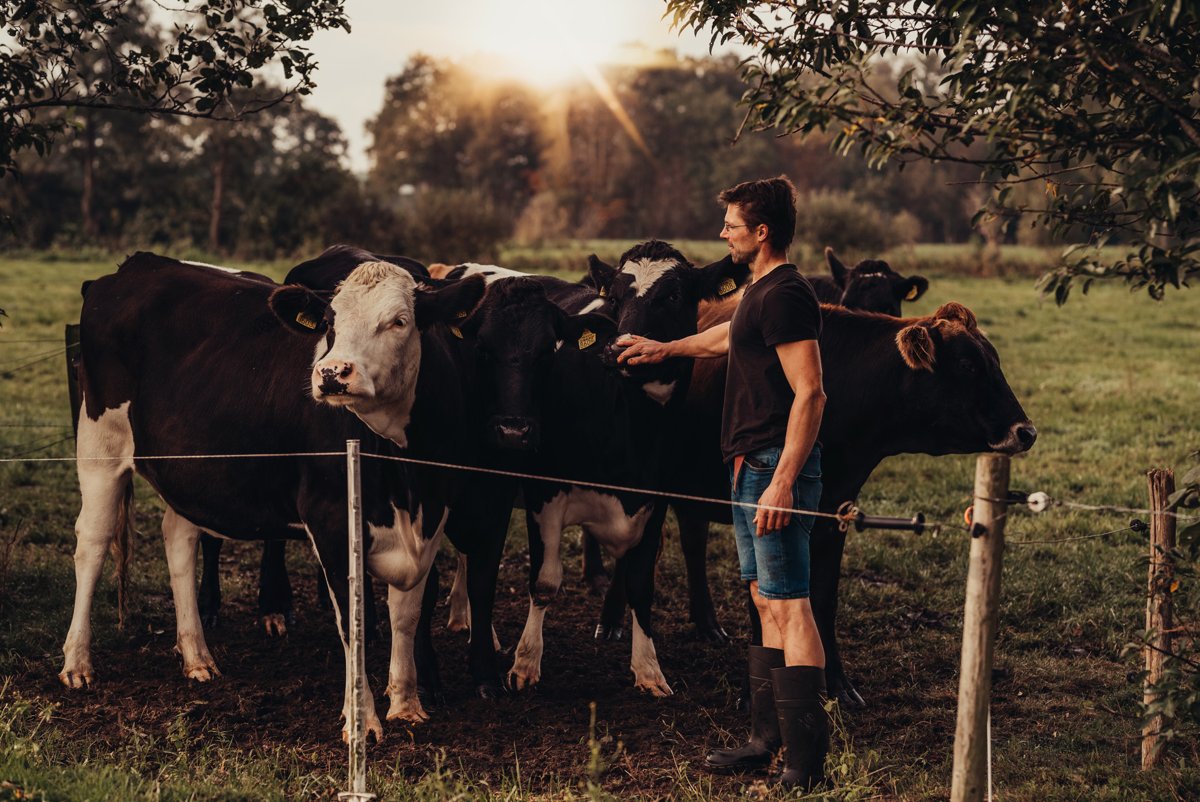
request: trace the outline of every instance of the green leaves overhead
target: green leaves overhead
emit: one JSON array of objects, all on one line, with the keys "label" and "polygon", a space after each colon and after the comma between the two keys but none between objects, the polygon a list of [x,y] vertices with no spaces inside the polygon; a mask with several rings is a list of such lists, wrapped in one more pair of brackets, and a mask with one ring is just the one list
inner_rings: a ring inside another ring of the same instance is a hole
[{"label": "green leaves overhead", "polygon": [[1042,285],[1063,303],[1074,285],[1115,275],[1161,299],[1167,287],[1183,287],[1200,269],[1200,79],[1195,66],[1200,48],[1200,6],[1175,0],[1115,0],[1095,4],[1042,0],[1010,5],[972,0],[882,0],[758,2],[743,0],[667,0],[668,13],[678,27],[712,31],[712,41],[737,41],[753,49],[741,67],[750,88],[745,97],[752,126],[792,133],[833,131],[835,151],[859,147],[872,165],[899,157],[964,162],[981,167],[981,181],[996,189],[986,214],[1026,213],[1062,234],[1088,235],[1094,244],[1127,245],[1124,257],[1100,266],[1095,248],[1076,251]]}]

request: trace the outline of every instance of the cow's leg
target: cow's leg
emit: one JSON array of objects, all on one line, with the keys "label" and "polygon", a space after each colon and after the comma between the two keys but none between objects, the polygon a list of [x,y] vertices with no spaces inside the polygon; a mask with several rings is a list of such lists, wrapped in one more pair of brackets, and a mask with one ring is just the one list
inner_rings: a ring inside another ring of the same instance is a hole
[{"label": "cow's leg", "polygon": [[[560,549],[565,499],[561,505],[552,502],[541,507],[537,514],[527,509],[526,517],[530,551],[530,604],[526,623],[515,652],[514,662],[508,676],[508,683],[511,688],[521,690],[537,684],[541,677],[541,662],[543,654],[543,626],[546,609],[561,585],[562,573]],[[527,507],[533,508],[535,503],[526,492]]]},{"label": "cow's leg", "polygon": [[680,545],[687,572],[690,618],[697,632],[703,639],[715,642],[726,642],[730,638],[718,621],[710,592],[706,567],[707,563],[707,544],[709,529],[707,518],[692,512],[677,510],[676,515],[678,521]]},{"label": "cow's leg", "polygon": [[[435,661],[431,677],[429,660],[433,658],[432,643],[424,643],[421,648],[420,662],[424,663],[425,677],[419,674],[417,654],[417,640],[427,640],[428,632],[421,633],[421,624],[430,621],[433,614],[423,615],[427,588],[431,588],[436,601],[436,569],[432,569],[410,589],[404,590],[388,585],[388,604],[392,635],[392,642],[387,691],[390,701],[387,719],[418,723],[428,720],[429,716],[424,708],[418,689],[419,680],[423,685],[427,696],[436,694],[438,681]],[[434,574],[434,583],[430,583],[430,573]]]},{"label": "cow's leg", "polygon": [[447,623],[447,629],[452,632],[459,632],[470,631],[470,607],[467,583],[468,560],[466,555],[460,551],[457,556],[456,570],[448,599],[450,611]]},{"label": "cow's leg", "polygon": [[117,408],[106,410],[96,421],[81,413],[77,437],[78,473],[83,504],[75,526],[77,542],[74,558],[76,581],[76,590],[72,620],[63,648],[65,661],[58,678],[69,688],[80,688],[90,684],[94,677],[90,651],[91,639],[91,611],[93,598],[107,550],[121,528],[132,527],[132,474],[133,438],[128,416],[129,402]]},{"label": "cow's leg", "polygon": [[198,605],[195,573],[197,546],[201,533],[199,528],[168,507],[162,519],[162,529],[177,622],[177,639],[176,648],[182,658],[184,676],[202,683],[221,675],[205,641]]},{"label": "cow's leg", "polygon": [[[351,692],[351,674],[353,663],[349,640],[349,617],[348,554],[345,524],[343,519],[340,529],[335,525],[322,532],[323,537],[319,540],[309,528],[308,535],[319,564],[322,578],[329,595],[344,653],[345,669],[344,700],[342,714],[345,724],[342,731],[343,739],[349,740],[349,718],[353,700]],[[363,718],[365,733],[374,734],[377,741],[382,741],[383,729],[375,707],[374,697],[370,689],[364,666],[361,676],[364,702]],[[322,542],[326,543],[325,549],[320,546]]]},{"label": "cow's leg", "polygon": [[581,538],[583,555],[583,575],[590,592],[596,594],[604,593],[610,586],[610,575],[604,564],[602,549],[597,539],[590,534],[585,527]]},{"label": "cow's leg", "polygon": [[845,673],[838,648],[836,630],[840,569],[845,543],[845,534],[825,519],[818,519],[814,526],[810,542],[811,576],[811,600],[815,619],[820,633],[826,660],[826,682],[829,695],[836,696],[842,706],[863,707],[865,703]]},{"label": "cow's leg", "polygon": [[203,532],[200,539],[200,546],[202,557],[202,572],[198,602],[202,625],[207,629],[218,627],[221,601],[219,562],[222,545],[222,539]]},{"label": "cow's leg", "polygon": [[624,620],[628,597],[626,591],[628,583],[627,560],[619,559],[614,562],[612,581],[604,598],[600,619],[593,634],[596,639],[615,641],[622,640],[624,633]]},{"label": "cow's leg", "polygon": [[481,523],[479,531],[482,537],[468,556],[467,584],[469,596],[471,636],[469,647],[469,666],[478,697],[486,699],[498,698],[502,690],[501,673],[497,658],[499,644],[494,627],[495,591],[512,507],[510,494],[507,506],[502,500],[493,507],[494,513]]},{"label": "cow's leg", "polygon": [[623,556],[621,562],[625,562],[626,586],[633,617],[633,630],[631,668],[635,677],[635,687],[659,697],[674,694],[660,668],[653,639],[652,610],[654,591],[655,569],[661,543],[661,529],[666,509],[666,504],[656,504],[639,543]]},{"label": "cow's leg", "polygon": [[286,636],[287,627],[292,621],[292,592],[286,566],[286,539],[271,539],[264,541],[260,569],[258,606],[266,636]]}]

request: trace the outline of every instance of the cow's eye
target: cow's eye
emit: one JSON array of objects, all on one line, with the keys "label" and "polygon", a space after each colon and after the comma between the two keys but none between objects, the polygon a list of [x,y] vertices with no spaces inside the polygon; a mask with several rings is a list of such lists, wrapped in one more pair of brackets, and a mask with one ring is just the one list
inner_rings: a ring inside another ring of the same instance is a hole
[{"label": "cow's eye", "polygon": [[393,327],[401,328],[407,325],[407,320],[403,317],[398,317],[393,320]]}]

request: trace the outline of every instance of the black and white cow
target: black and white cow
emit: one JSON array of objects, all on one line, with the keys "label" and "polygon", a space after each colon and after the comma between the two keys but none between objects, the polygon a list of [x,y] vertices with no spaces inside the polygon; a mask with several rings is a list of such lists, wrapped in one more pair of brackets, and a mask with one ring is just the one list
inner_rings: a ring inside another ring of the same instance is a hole
[{"label": "black and white cow", "polygon": [[852,268],[847,268],[835,255],[832,248],[826,247],[825,256],[831,275],[827,276],[807,276],[821,302],[843,306],[850,309],[881,313],[897,317],[901,314],[901,304],[905,301],[912,302],[920,298],[928,288],[928,280],[922,276],[904,277],[894,271],[886,261],[878,259],[862,260]]},{"label": "black and white cow", "polygon": [[[595,337],[576,351],[559,351],[542,407],[543,438],[532,464],[534,473],[582,482],[526,481],[523,485],[530,550],[530,608],[509,676],[509,685],[519,690],[536,684],[541,678],[544,615],[562,582],[561,540],[564,527],[580,524],[588,537],[615,555],[634,613],[631,666],[637,687],[661,696],[672,692],[657,662],[651,619],[652,575],[665,506],[657,497],[588,486],[589,482],[633,488],[657,489],[663,482],[663,440],[667,421],[686,390],[691,368],[690,360],[671,360],[644,370],[616,365],[615,337]],[[540,276],[549,296],[572,311],[602,309],[618,321],[613,335],[630,333],[659,338],[679,338],[695,332],[696,311],[701,301],[732,293],[747,276],[747,269],[726,260],[697,269],[669,244],[652,240],[627,250],[616,269],[592,256],[588,281],[575,284]],[[491,266],[467,265],[454,269],[449,276],[483,275],[496,286],[518,274]]]},{"label": "black and white cow", "polygon": [[[92,681],[90,606],[104,553],[127,512],[132,471],[143,474],[169,505],[164,530],[185,673],[215,668],[200,626],[194,583],[195,545],[201,531],[246,540],[289,528],[303,528],[319,558],[343,632],[347,587],[345,459],[316,455],[344,450],[345,439],[360,438],[365,454],[403,455],[405,446],[442,462],[468,462],[481,439],[472,422],[487,420],[481,400],[493,396],[479,386],[474,339],[465,338],[455,324],[481,300],[483,283],[475,280],[420,290],[410,272],[377,261],[355,267],[329,299],[299,286],[279,288],[148,254],[137,254],[87,289],[81,321],[81,384],[83,401],[77,449],[83,505],[77,524],[77,598],[60,679],[72,688]],[[367,571],[387,583],[393,640],[388,686],[390,718],[418,721],[427,717],[418,697],[413,643],[429,570],[452,506],[463,501],[457,472],[368,458],[362,468]],[[295,454],[310,456],[187,460],[190,455]],[[382,735],[372,701],[366,710],[368,730]],[[308,339],[286,336],[281,321]]]}]

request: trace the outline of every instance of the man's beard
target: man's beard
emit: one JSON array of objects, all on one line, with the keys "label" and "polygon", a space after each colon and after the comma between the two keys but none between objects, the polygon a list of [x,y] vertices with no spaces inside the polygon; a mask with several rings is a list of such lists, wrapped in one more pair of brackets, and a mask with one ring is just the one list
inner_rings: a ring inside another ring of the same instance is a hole
[{"label": "man's beard", "polygon": [[730,244],[731,257],[734,264],[741,265],[750,265],[760,250],[760,245],[746,250],[739,250]]}]

